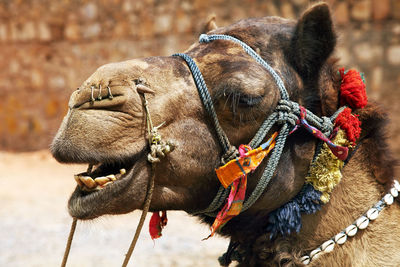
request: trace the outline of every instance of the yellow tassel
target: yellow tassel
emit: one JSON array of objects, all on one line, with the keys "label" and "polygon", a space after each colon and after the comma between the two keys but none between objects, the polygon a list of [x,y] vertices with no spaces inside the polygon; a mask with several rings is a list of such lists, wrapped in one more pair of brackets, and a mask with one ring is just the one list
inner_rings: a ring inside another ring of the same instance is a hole
[{"label": "yellow tassel", "polygon": [[[310,168],[309,174],[306,178],[306,182],[312,184],[315,189],[322,192],[321,199],[322,203],[327,203],[329,201],[330,195],[333,189],[340,181],[342,176],[341,171],[344,162],[340,160],[334,155],[326,144],[323,144],[323,148]],[[341,146],[349,146],[350,142],[346,139],[346,135],[343,130],[339,130],[336,136],[332,141],[335,144]]]}]

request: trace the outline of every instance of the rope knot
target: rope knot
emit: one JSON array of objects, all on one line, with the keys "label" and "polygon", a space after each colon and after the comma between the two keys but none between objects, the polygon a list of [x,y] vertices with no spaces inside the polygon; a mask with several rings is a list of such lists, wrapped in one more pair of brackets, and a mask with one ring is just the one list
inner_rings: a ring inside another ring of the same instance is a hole
[{"label": "rope knot", "polygon": [[174,142],[169,141],[165,141],[161,139],[161,135],[158,133],[156,129],[153,129],[150,134],[150,136],[149,140],[151,140],[150,151],[147,158],[150,163],[155,163],[160,162],[160,158],[165,157],[165,155],[169,153],[174,150],[175,146]]},{"label": "rope knot", "polygon": [[293,126],[297,124],[300,109],[298,103],[286,100],[280,100],[277,105],[276,109],[278,113],[277,122],[279,124],[289,123]]},{"label": "rope knot", "polygon": [[199,42],[202,43],[209,43],[210,41],[210,39],[208,35],[206,34],[201,34],[199,38]]},{"label": "rope knot", "polygon": [[231,145],[228,150],[224,153],[221,159],[222,166],[223,165],[224,165],[230,161],[238,157],[239,156],[239,152],[237,148],[236,147]]}]

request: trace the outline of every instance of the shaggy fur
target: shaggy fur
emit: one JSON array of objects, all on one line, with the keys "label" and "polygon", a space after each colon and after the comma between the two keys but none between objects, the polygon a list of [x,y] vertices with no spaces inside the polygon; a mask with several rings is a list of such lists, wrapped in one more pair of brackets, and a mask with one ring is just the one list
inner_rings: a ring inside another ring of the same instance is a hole
[{"label": "shaggy fur", "polygon": [[[190,213],[206,208],[217,192],[219,185],[214,170],[219,164],[221,150],[215,133],[201,103],[193,80],[185,62],[175,57],[153,57],[105,65],[97,70],[71,97],[69,110],[51,147],[55,158],[62,162],[100,163],[121,162],[128,170],[126,177],[97,193],[84,194],[77,188],[69,203],[69,210],[72,216],[82,219],[91,219],[106,214],[126,213],[142,207],[150,171],[146,159],[145,121],[141,95],[137,92],[134,81],[141,80],[155,92],[147,97],[155,125],[166,122],[160,129],[163,138],[174,142],[177,148],[155,168],[156,183],[150,210],[184,210]],[[387,144],[385,135],[386,115],[376,104],[370,103],[366,108],[355,111],[362,121],[361,137],[357,149],[343,171],[342,181],[331,194],[331,200],[317,213],[303,216],[303,226],[300,232],[285,238],[279,237],[271,241],[267,232],[269,213],[291,200],[302,188],[315,148],[316,140],[301,129],[288,138],[275,174],[266,190],[254,205],[224,226],[220,234],[230,237],[242,256],[241,266],[300,266],[299,256],[317,247],[351,223],[382,197],[393,182],[395,161]],[[243,20],[225,28],[216,28],[215,22],[206,27],[211,33],[231,35],[244,41],[257,51],[282,77],[291,99],[320,115],[330,116],[337,110],[340,82],[335,59],[331,57],[336,41],[328,6],[324,4],[317,4],[305,12],[298,22],[275,17]],[[199,65],[214,101],[220,122],[233,145],[248,143],[266,117],[272,112],[280,97],[277,86],[267,71],[232,42],[215,41],[208,44],[195,43],[187,51]],[[322,255],[312,266],[400,266],[400,257],[397,247],[400,242],[399,207],[395,204],[384,210],[378,219],[363,231],[330,254]],[[110,87],[115,97],[111,100],[106,100],[106,90],[101,91],[104,100],[90,103],[91,86],[96,87],[95,94],[100,94],[99,86]],[[254,189],[266,163],[265,161],[248,179],[247,196]],[[200,215],[204,222],[211,224],[214,218]]]}]

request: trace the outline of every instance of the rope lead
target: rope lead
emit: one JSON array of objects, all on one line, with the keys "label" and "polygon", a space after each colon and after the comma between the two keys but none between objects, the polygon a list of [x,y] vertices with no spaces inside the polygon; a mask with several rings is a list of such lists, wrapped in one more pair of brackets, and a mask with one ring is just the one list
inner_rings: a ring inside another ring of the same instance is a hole
[{"label": "rope lead", "polygon": [[122,267],[126,267],[128,264],[136,244],[145,221],[148,211],[150,207],[151,200],[154,189],[155,171],[155,163],[152,163],[152,169],[151,167],[152,174],[149,183],[149,187],[146,195],[146,199],[144,204],[142,213],[140,219],[140,220],[136,229],[134,237],[131,242],[130,246],[125,256],[124,263],[123,261]]},{"label": "rope lead", "polygon": [[136,229],[134,237],[126,254],[122,267],[126,267],[130,259],[144,224],[147,214],[149,210],[152,197],[154,189],[155,179],[155,167],[158,162],[160,162],[160,158],[171,152],[175,147],[173,143],[168,141],[167,142],[163,141],[161,136],[158,132],[158,129],[165,123],[163,123],[158,126],[154,127],[153,124],[148,106],[148,102],[144,93],[143,94],[143,105],[145,110],[146,116],[147,127],[148,135],[148,140],[150,148],[150,152],[148,155],[148,160],[151,164],[151,177],[149,181],[149,185],[143,209],[140,220]]},{"label": "rope lead", "polygon": [[72,242],[76,227],[77,223],[77,218],[73,218],[73,220],[71,226],[69,235],[63,258],[61,265],[61,267],[65,267],[68,259],[69,253],[71,248]]}]

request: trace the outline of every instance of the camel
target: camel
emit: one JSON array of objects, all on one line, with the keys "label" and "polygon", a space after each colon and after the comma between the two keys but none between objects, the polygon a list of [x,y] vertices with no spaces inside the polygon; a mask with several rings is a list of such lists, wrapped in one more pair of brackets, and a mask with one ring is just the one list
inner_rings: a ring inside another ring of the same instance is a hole
[{"label": "camel", "polygon": [[[179,56],[135,59],[101,66],[71,95],[69,109],[51,145],[52,155],[61,163],[86,163],[95,166],[93,170],[75,177],[78,184],[67,205],[71,216],[83,220],[90,220],[106,214],[124,214],[142,208],[152,170],[146,156],[148,152],[146,116],[143,105],[145,96],[154,124],[162,138],[174,145],[175,149],[159,161],[154,169],[155,185],[149,211],[183,210],[211,226],[216,216],[203,211],[208,207],[222,187],[215,170],[225,163],[235,158],[236,154],[224,161],[220,158],[225,152],[209,114],[200,99],[196,84],[186,62]],[[269,183],[252,205],[227,222],[217,233],[230,238],[231,244],[220,262],[226,266],[236,259],[240,266],[369,266],[400,266],[400,254],[396,251],[400,240],[400,209],[397,203],[392,203],[399,186],[394,177],[396,161],[386,142],[387,115],[379,105],[370,101],[365,107],[351,109],[361,123],[361,131],[355,143],[348,146],[349,153],[340,170],[341,179],[329,193],[329,201],[325,204],[318,202],[318,210],[301,215],[301,224],[295,229],[277,231],[272,235],[274,213],[295,198],[304,187],[308,173],[317,153],[320,141],[302,127],[290,133],[285,140],[281,155]],[[207,24],[207,33],[202,42],[196,42],[184,52],[196,62],[208,88],[219,123],[232,147],[248,144],[267,117],[273,114],[282,97],[276,81],[269,71],[245,52],[235,40],[205,40],[212,35],[229,35],[246,43],[281,77],[289,98],[317,116],[331,117],[340,107],[340,95],[342,76],[333,53],[336,45],[336,37],[328,5],[320,2],[306,10],[298,21],[275,17],[245,19],[226,27],[217,27],[213,20]],[[258,168],[248,174],[245,201],[255,189],[268,163],[265,158]],[[275,125],[264,135],[263,142],[267,141],[274,131],[279,131],[281,125]],[[338,232],[348,239],[345,243],[332,239]],[[353,224],[355,220],[368,211],[368,220]],[[370,208],[378,202],[385,207],[378,212]],[[349,225],[353,227],[346,236],[342,231]],[[331,242],[321,249],[327,240]]]}]

